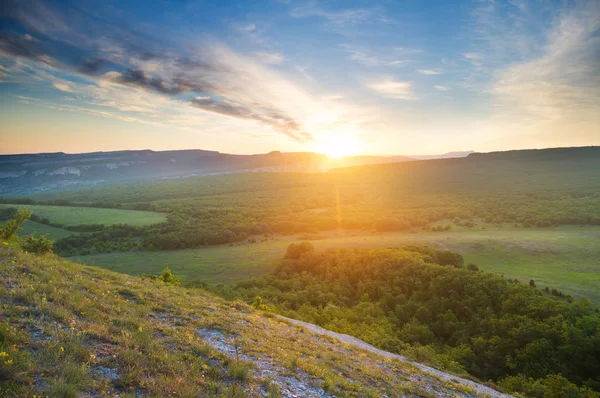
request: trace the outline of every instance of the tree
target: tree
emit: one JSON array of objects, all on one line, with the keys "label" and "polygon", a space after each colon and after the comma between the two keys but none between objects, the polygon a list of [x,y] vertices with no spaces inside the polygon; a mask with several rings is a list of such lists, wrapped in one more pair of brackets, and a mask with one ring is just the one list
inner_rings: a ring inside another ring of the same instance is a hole
[{"label": "tree", "polygon": [[467,269],[471,271],[479,271],[479,269],[477,265],[471,263],[467,265]]},{"label": "tree", "polygon": [[298,259],[305,255],[305,254],[314,252],[314,246],[309,242],[302,242],[298,244],[291,243],[288,247],[286,253],[285,258],[292,259]]},{"label": "tree", "polygon": [[529,286],[533,288],[537,287],[536,286],[535,282],[532,278],[529,282]]}]

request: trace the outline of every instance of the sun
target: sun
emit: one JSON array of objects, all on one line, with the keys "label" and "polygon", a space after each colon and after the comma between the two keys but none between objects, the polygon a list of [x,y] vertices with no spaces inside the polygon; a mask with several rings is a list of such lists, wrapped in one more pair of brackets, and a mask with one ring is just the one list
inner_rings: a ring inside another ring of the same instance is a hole
[{"label": "sun", "polygon": [[323,153],[333,158],[338,158],[355,155],[359,149],[359,143],[355,136],[345,135],[328,135],[318,139],[316,147],[317,152]]}]

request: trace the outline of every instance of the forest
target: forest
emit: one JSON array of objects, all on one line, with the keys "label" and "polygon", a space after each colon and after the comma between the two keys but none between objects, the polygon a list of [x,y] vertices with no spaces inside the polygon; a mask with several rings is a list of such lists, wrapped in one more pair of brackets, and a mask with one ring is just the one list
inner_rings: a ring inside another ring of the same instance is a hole
[{"label": "forest", "polygon": [[464,264],[462,255],[422,246],[409,245],[402,248],[362,250],[331,250],[315,253],[310,243],[291,244],[284,259],[273,274],[240,283],[233,287],[222,285],[210,288],[229,299],[242,298],[259,308],[268,309],[336,331],[358,337],[380,348],[460,374],[469,374],[481,380],[491,380],[509,392],[520,392],[530,396],[555,396],[546,394],[558,382],[568,384],[573,396],[596,396],[592,391],[600,391],[600,318],[586,299],[574,300],[557,292],[550,293],[536,287],[490,273],[478,271],[476,266]]}]

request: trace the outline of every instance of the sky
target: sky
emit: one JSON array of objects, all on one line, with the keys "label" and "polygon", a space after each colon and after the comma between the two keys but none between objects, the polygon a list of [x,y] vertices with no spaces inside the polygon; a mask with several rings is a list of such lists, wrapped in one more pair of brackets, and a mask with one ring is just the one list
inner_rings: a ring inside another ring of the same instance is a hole
[{"label": "sky", "polygon": [[332,1],[310,0],[184,1],[78,0],[62,1],[4,0],[0,6],[0,153],[83,152],[134,149],[168,150],[194,148],[241,154],[280,151],[311,151],[342,154],[418,155],[470,150],[483,152],[513,149],[600,145],[600,1],[538,0],[442,0]]}]

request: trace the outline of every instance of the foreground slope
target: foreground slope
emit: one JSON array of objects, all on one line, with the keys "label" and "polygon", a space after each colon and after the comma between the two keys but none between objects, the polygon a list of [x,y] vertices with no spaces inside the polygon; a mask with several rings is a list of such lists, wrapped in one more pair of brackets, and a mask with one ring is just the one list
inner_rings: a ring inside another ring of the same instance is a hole
[{"label": "foreground slope", "polygon": [[160,281],[133,277],[67,262],[51,255],[37,257],[19,252],[4,244],[0,249],[0,392],[6,396],[31,396],[35,394],[54,396],[303,396],[480,396],[486,394],[501,396],[489,388],[450,377],[441,378],[403,361],[359,349],[354,345],[324,336],[318,336],[283,319],[253,310],[243,303],[228,302],[198,290],[191,290],[165,284]]}]

